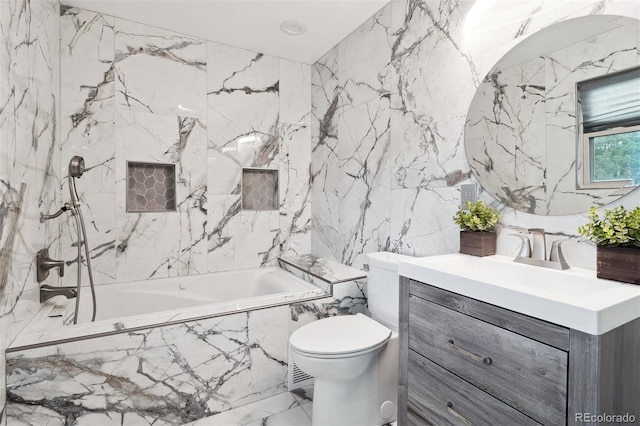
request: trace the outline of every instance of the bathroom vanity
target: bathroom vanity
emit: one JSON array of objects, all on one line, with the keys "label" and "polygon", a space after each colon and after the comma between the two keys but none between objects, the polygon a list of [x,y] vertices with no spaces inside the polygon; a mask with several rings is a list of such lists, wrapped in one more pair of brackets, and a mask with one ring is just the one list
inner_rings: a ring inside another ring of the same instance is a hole
[{"label": "bathroom vanity", "polygon": [[558,271],[514,263],[502,256],[478,257],[456,254],[408,260],[400,263],[400,385],[398,419],[400,425],[450,424],[501,425],[545,425],[608,424],[640,422],[640,286],[596,279],[594,271],[578,270]]}]

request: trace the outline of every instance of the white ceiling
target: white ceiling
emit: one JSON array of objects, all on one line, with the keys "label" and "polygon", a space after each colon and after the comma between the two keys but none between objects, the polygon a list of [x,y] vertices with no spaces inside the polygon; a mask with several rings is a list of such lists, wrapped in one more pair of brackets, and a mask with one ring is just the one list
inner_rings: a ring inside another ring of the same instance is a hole
[{"label": "white ceiling", "polygon": [[[308,64],[312,64],[384,6],[391,0],[60,0],[64,4],[90,10],[204,39],[234,46]],[[280,24],[287,20],[299,20],[308,27],[305,34],[294,36],[285,35],[280,30]]]}]

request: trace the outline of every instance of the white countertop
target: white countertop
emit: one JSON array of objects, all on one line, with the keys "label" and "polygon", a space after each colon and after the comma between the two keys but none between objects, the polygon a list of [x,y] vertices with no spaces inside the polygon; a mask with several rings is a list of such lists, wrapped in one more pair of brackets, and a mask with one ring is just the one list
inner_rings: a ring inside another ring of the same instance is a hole
[{"label": "white countertop", "polygon": [[574,268],[562,271],[512,262],[512,257],[498,256],[478,257],[462,254],[445,255],[401,260],[398,266],[399,275],[459,294],[589,334],[599,335],[640,317],[640,286],[596,278],[596,271]]}]

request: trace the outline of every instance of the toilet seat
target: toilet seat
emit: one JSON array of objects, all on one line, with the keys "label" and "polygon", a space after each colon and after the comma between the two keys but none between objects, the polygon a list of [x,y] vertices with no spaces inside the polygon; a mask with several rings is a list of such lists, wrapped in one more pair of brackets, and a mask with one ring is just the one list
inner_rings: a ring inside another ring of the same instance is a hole
[{"label": "toilet seat", "polygon": [[357,356],[377,349],[386,344],[391,335],[391,330],[366,316],[360,313],[353,315],[335,316],[310,323],[295,331],[290,337],[290,344],[292,350],[302,355],[315,358],[341,358]]}]

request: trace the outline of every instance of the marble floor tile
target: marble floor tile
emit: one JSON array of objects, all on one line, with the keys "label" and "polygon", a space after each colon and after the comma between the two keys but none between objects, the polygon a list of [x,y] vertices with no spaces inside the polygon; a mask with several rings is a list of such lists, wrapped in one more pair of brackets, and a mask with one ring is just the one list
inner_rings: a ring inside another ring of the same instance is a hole
[{"label": "marble floor tile", "polygon": [[[310,414],[311,400],[298,397],[288,392],[285,392],[280,394],[211,416],[183,425],[184,426],[231,426],[275,424],[282,425],[311,425]],[[309,405],[308,409],[309,415],[306,414],[307,411],[300,406]],[[276,418],[275,423],[269,419]]]},{"label": "marble floor tile", "polygon": [[[311,426],[311,419],[302,406],[298,406],[291,409],[271,416],[261,420],[247,424],[246,426]],[[311,403],[307,403],[307,405],[311,405]]]},{"label": "marble floor tile", "polygon": [[[291,392],[286,392],[227,411],[183,425],[184,426],[311,426],[313,386],[308,386]],[[395,421],[383,426],[397,426],[397,422]]]}]

